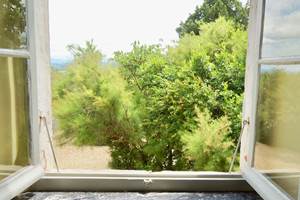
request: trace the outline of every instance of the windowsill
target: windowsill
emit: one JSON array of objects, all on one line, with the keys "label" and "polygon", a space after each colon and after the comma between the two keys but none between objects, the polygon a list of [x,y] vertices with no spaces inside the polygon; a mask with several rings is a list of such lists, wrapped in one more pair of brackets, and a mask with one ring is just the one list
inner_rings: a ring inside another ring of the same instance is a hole
[{"label": "windowsill", "polygon": [[46,170],[46,176],[80,176],[91,177],[95,176],[108,177],[114,176],[129,177],[188,177],[192,178],[203,177],[215,177],[215,178],[227,176],[225,177],[240,177],[242,173],[238,172],[229,173],[227,172],[205,171],[159,171],[155,172],[143,170],[118,170],[114,169],[100,170],[75,169],[65,169],[59,170],[59,172],[58,173],[56,169]]},{"label": "windowsill", "polygon": [[30,188],[30,191],[62,191],[101,192],[183,192],[252,192],[253,190],[239,173],[207,172],[194,172],[186,171],[182,172],[174,171],[152,172],[142,171],[106,170],[101,172],[89,171],[80,171],[77,170],[73,171],[63,171],[59,173],[54,172],[48,173]]}]

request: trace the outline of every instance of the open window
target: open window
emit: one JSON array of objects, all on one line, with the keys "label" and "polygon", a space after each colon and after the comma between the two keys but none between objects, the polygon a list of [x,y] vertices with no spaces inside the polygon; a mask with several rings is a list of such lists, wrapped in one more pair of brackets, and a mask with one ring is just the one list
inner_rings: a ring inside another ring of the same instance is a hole
[{"label": "open window", "polygon": [[244,119],[249,119],[250,125],[243,135],[241,153],[241,168],[245,178],[263,198],[270,199],[300,199],[299,171],[300,167],[299,156],[299,106],[298,104],[300,95],[299,91],[300,71],[300,45],[299,24],[300,2],[295,0],[283,1],[270,1],[272,0],[258,1],[251,1],[248,55],[247,59],[246,86],[244,106]]},{"label": "open window", "polygon": [[[299,136],[299,118],[300,108],[298,104],[300,96],[299,88],[300,84],[300,30],[298,25],[300,18],[300,2],[296,0],[281,1],[261,0],[252,0],[250,7],[249,41],[247,61],[246,84],[243,119],[251,122],[245,128],[242,139],[241,156],[241,170],[245,178],[250,184],[264,199],[300,199],[299,171],[300,161],[298,154],[300,149],[298,144]],[[0,128],[0,199],[10,199],[36,182],[44,175],[44,171],[40,164],[39,116],[50,115],[44,111],[51,108],[40,95],[41,91],[49,96],[48,91],[39,89],[39,84],[49,81],[41,75],[48,73],[49,61],[48,10],[47,1],[35,0],[19,0],[15,1],[5,0],[0,2]],[[243,182],[238,175],[208,173],[204,174],[192,172],[162,172],[155,173],[139,172],[135,173],[129,172],[121,173],[84,174],[64,174],[54,173],[44,177],[36,188],[53,190],[108,191],[142,190],[151,191],[194,191],[202,189],[202,191],[228,191],[247,190]],[[234,184],[227,184],[232,180]]]},{"label": "open window", "polygon": [[44,55],[48,47],[43,41],[47,41],[47,32],[43,31],[44,26],[47,22],[44,17],[47,9],[45,1],[38,1],[32,0],[28,1],[22,0],[12,1],[8,0],[0,1],[0,106],[0,173],[0,199],[11,199],[16,195],[23,191],[42,177],[44,173],[44,171],[40,164],[39,153],[39,126],[37,90],[38,90],[37,81],[38,66],[42,68],[46,64],[47,60]]}]

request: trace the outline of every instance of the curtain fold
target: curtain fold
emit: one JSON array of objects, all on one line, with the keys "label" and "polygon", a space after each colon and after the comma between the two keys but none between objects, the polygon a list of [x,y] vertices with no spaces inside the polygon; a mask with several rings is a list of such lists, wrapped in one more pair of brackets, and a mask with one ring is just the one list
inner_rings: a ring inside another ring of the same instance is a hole
[{"label": "curtain fold", "polygon": [[27,63],[26,59],[6,57],[0,57],[0,166],[25,166],[29,164],[29,121],[28,96]]}]

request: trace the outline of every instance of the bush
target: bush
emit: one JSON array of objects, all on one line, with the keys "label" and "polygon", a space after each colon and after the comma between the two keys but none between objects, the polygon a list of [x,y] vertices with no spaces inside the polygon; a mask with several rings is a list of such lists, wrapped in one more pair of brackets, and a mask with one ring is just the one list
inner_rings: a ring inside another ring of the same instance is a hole
[{"label": "bush", "polygon": [[211,118],[210,113],[206,110],[202,112],[197,111],[197,127],[193,129],[191,133],[187,131],[183,132],[182,139],[184,146],[185,152],[188,157],[193,164],[193,170],[210,171],[228,171],[231,159],[233,142],[227,137],[227,135],[230,129],[230,123],[226,116],[220,118],[215,120]]},{"label": "bush", "polygon": [[[102,55],[89,41],[84,49],[73,45],[69,47],[76,59],[65,72],[55,73],[54,94],[54,108],[63,136],[72,140],[79,145],[109,145],[112,151],[112,167],[120,169],[175,170],[187,170],[194,169],[223,171],[227,168],[229,152],[232,152],[232,143],[237,139],[240,128],[241,107],[243,95],[243,86],[247,33],[237,28],[233,22],[221,18],[214,22],[200,25],[202,30],[201,35],[186,35],[180,39],[176,45],[165,49],[158,45],[142,45],[137,42],[133,44],[133,49],[129,52],[115,52],[114,61],[120,66],[114,67],[107,67],[100,63]],[[216,141],[216,147],[209,146],[208,141]],[[218,130],[222,125],[226,126],[221,135]],[[199,108],[205,114],[199,114],[195,107]]]}]

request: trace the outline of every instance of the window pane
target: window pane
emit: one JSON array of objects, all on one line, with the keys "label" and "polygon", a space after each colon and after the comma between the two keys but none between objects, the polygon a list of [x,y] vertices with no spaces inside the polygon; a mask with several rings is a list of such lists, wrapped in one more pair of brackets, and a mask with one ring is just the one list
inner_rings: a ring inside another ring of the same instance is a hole
[{"label": "window pane", "polygon": [[300,18],[300,0],[286,0],[282,1],[266,0],[265,16],[264,23],[264,29],[262,51],[262,57],[295,56],[300,56],[300,28],[299,24]]},{"label": "window pane", "polygon": [[25,48],[26,46],[26,17],[25,0],[0,0],[0,48],[5,48],[14,49]]},{"label": "window pane", "polygon": [[0,179],[6,176],[20,168],[29,164],[29,118],[28,101],[27,68],[27,60],[25,59],[7,57],[9,58],[0,57]]},{"label": "window pane", "polygon": [[300,151],[300,94],[300,65],[288,66],[262,66],[261,71],[259,92],[256,127],[256,134],[255,156],[254,167],[271,178],[274,182],[285,190],[293,197],[297,199],[299,192],[300,159],[299,155]]}]

